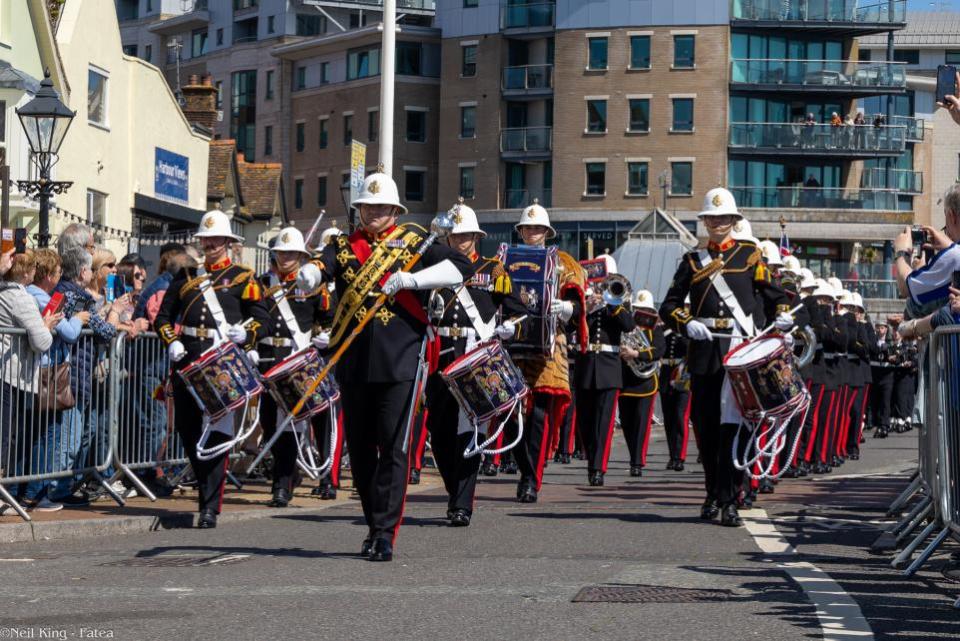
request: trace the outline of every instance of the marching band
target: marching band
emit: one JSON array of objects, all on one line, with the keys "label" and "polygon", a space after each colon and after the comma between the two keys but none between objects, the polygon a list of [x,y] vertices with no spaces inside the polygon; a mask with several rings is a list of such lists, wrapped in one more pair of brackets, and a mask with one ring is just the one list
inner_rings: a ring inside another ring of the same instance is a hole
[{"label": "marching band", "polygon": [[417,481],[427,438],[446,491],[448,524],[457,528],[471,525],[478,475],[495,475],[514,460],[519,474],[517,501],[537,502],[547,459],[566,464],[582,456],[589,486],[603,486],[617,423],[628,447],[630,477],[642,477],[658,403],[669,454],[667,470],[684,471],[691,428],[706,478],[700,517],[734,527],[743,524],[738,510],[775,488],[778,480],[828,472],[848,458],[858,459],[866,429],[879,438],[911,428],[918,356],[916,341],[898,335],[895,324],[871,322],[860,294],[844,290],[840,281],[818,279],[773,243],[757,241],[728,189],[708,191],[700,216],[709,242],[683,256],[659,309],[652,294],[618,273],[612,256],[582,263],[547,243],[556,236],[548,211],[537,202],[523,210],[515,229],[522,243],[502,246],[495,257],[480,256],[477,245],[485,235],[474,211],[460,200],[425,229],[399,220],[407,212],[389,175],[369,174],[355,202],[361,226],[349,236],[331,226],[313,247],[296,227],[283,228],[272,242],[270,271],[260,275],[230,260],[227,249],[238,240],[224,212],[208,211],[196,232],[205,262],[176,276],[157,316],[155,328],[168,347],[176,430],[185,444],[199,487],[199,528],[216,527],[231,448],[261,427],[261,454],[272,454],[272,507],[287,507],[303,474],[319,482],[313,493],[324,500],[336,497],[344,448],[367,526],[359,553],[372,561],[391,561],[409,484]]}]

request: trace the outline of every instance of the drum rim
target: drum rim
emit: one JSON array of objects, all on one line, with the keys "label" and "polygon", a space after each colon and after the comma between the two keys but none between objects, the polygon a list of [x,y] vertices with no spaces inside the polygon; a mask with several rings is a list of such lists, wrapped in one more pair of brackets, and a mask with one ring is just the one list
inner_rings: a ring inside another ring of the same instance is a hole
[{"label": "drum rim", "polygon": [[761,341],[769,340],[778,341],[778,348],[764,358],[767,360],[786,350],[786,343],[782,337],[769,335],[754,338],[743,342],[732,349],[724,356],[722,363],[726,370],[746,370],[751,369],[755,364],[765,362],[763,361],[754,361],[749,363],[737,364],[730,364],[729,360],[739,352],[750,346],[758,344]]}]

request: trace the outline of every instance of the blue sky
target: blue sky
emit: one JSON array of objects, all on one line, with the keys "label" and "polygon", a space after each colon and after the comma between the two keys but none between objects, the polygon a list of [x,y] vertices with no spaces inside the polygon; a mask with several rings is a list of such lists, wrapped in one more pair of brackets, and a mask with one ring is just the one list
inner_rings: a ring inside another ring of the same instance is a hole
[{"label": "blue sky", "polygon": [[944,1],[938,0],[908,0],[908,10],[937,10],[941,9],[952,10],[960,10],[960,2],[957,0],[948,0]]}]

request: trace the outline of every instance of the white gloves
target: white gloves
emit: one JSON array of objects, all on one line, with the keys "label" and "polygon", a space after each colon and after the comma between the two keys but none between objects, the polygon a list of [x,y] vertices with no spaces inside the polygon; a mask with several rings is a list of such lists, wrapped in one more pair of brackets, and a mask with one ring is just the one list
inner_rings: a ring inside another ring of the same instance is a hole
[{"label": "white gloves", "polygon": [[260,360],[259,353],[255,350],[249,350],[246,354],[251,363],[254,367],[258,366]]},{"label": "white gloves", "polygon": [[788,348],[792,349],[795,343],[794,336],[790,333],[785,333],[783,337],[785,344]]},{"label": "white gloves", "polygon": [[312,291],[318,287],[322,281],[322,271],[313,263],[308,262],[300,267],[297,277],[297,284],[299,288],[305,291]]},{"label": "white gloves", "polygon": [[506,320],[494,329],[495,333],[501,340],[507,340],[511,338],[515,335],[516,328],[516,324],[510,320]]},{"label": "white gloves", "polygon": [[174,363],[178,362],[186,356],[186,351],[184,345],[178,339],[168,346],[168,355],[171,362]]},{"label": "white gloves", "polygon": [[573,302],[562,300],[552,300],[550,308],[550,313],[559,317],[562,321],[567,322],[572,316],[574,311]]},{"label": "white gloves", "polygon": [[687,336],[693,340],[701,341],[710,340],[712,339],[711,333],[704,323],[696,320],[689,320],[686,325],[686,330]]},{"label": "white gloves", "polygon": [[312,338],[311,342],[314,347],[321,350],[326,349],[329,345],[330,341],[330,337],[329,333],[325,331],[322,331]]},{"label": "white gloves", "polygon": [[775,328],[783,332],[789,331],[794,325],[794,320],[792,316],[786,313],[779,313],[774,322]]},{"label": "white gloves", "polygon": [[416,289],[417,282],[413,274],[409,272],[398,271],[392,274],[385,283],[382,288],[382,292],[387,296],[392,296],[398,291],[402,289]]},{"label": "white gloves", "polygon": [[241,344],[245,342],[247,338],[247,330],[240,324],[228,326],[226,333],[226,338],[237,344]]}]

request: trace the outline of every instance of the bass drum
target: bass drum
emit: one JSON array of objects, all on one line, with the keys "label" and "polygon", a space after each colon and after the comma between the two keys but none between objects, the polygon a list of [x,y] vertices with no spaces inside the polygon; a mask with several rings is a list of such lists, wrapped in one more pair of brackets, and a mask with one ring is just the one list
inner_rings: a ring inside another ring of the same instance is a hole
[{"label": "bass drum", "polygon": [[800,405],[805,397],[805,385],[796,367],[792,352],[782,337],[769,336],[742,343],[726,355],[723,362],[737,404],[742,415],[749,420],[758,420],[767,415],[776,415],[788,413]]}]

